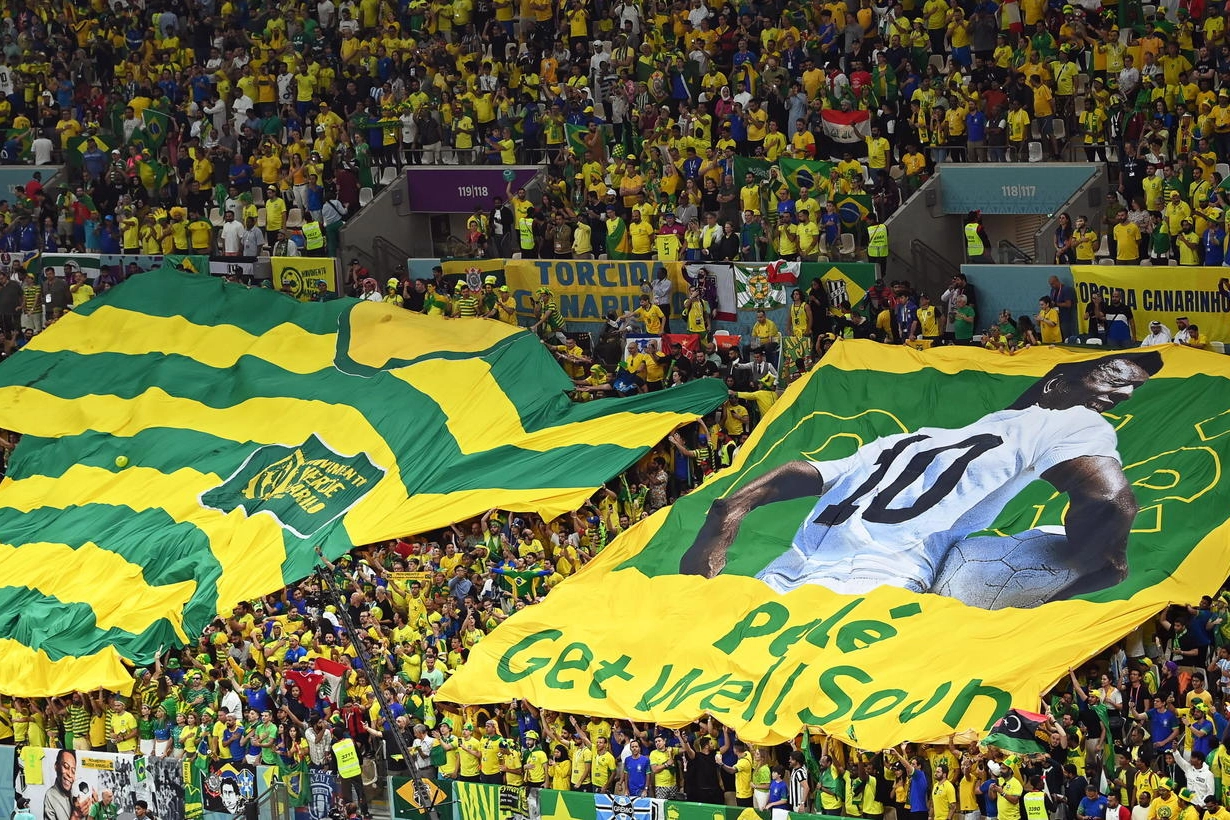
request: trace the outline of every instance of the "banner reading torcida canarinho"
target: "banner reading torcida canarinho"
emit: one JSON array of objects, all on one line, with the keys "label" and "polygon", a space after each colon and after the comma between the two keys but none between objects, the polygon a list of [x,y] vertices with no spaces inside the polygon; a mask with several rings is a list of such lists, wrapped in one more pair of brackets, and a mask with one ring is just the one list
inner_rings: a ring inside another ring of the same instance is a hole
[{"label": "banner reading torcida canarinho", "polygon": [[1224,465],[1230,451],[1230,359],[1177,346],[1119,353],[1034,348],[1011,358],[970,347],[914,351],[849,340],[836,345],[818,368],[787,390],[728,470],[618,538],[581,574],[560,584],[543,603],[518,612],[472,649],[469,661],[441,689],[440,700],[487,704],[519,697],[551,709],[680,725],[707,711],[753,742],[779,742],[815,725],[864,748],[884,748],[904,740],[932,741],[970,730],[983,733],[1011,706],[1035,710],[1039,693],[1091,653],[1118,640],[1171,601],[1190,601],[1213,589],[1230,570]]},{"label": "banner reading torcida canarinho", "polygon": [[1174,333],[1177,319],[1185,316],[1190,324],[1198,325],[1201,337],[1216,341],[1230,341],[1230,267],[1152,267],[1085,265],[1071,268],[1076,287],[1078,324],[1081,332],[1087,332],[1086,309],[1094,292],[1100,292],[1107,303],[1116,290],[1123,290],[1123,301],[1132,311],[1137,340],[1148,335],[1150,321],[1160,321]]}]

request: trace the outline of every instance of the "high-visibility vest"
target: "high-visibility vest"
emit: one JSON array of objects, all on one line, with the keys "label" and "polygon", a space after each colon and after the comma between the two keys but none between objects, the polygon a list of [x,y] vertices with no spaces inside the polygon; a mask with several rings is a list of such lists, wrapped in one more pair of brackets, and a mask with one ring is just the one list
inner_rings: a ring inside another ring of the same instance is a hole
[{"label": "high-visibility vest", "polygon": [[869,257],[888,257],[888,234],[887,227],[882,224],[876,224],[868,227],[868,248],[867,252]]},{"label": "high-visibility vest", "polygon": [[1022,798],[1022,802],[1024,806],[1025,816],[1027,820],[1047,820],[1047,812],[1045,804],[1045,794],[1041,791],[1027,792]]},{"label": "high-visibility vest", "polygon": [[333,744],[332,749],[337,765],[339,776],[344,779],[359,777],[361,773],[361,766],[358,754],[351,739],[347,738]]},{"label": "high-visibility vest", "polygon": [[973,258],[982,255],[985,251],[985,247],[979,233],[979,227],[978,223],[972,222],[964,226],[967,256]]},{"label": "high-visibility vest", "polygon": [[303,224],[302,230],[305,240],[305,245],[306,249],[311,250],[319,249],[325,245],[325,238],[319,222],[314,221]]},{"label": "high-visibility vest", "polygon": [[517,220],[517,224],[520,240],[520,247],[524,249],[533,249],[535,245],[533,227],[533,219],[528,217],[523,217]]}]

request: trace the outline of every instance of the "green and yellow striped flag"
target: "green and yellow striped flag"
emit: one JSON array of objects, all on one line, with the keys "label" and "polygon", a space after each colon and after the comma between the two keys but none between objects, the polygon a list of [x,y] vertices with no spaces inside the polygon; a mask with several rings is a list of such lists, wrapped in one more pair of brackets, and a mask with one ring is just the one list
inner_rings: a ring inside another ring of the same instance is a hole
[{"label": "green and yellow striped flag", "polygon": [[23,697],[101,687],[126,691],[131,681],[123,662],[148,664],[162,647],[182,645],[238,602],[274,591],[311,573],[317,545],[332,559],[362,544],[428,531],[497,507],[554,517],[581,505],[596,488],[636,461],[675,427],[721,406],[727,392],[718,380],[699,380],[669,391],[575,405],[566,397],[571,383],[534,335],[501,322],[427,317],[389,305],[347,299],[303,304],[272,291],[252,290],[214,278],[164,268],[137,276],[75,310],[0,367],[0,419],[23,436],[0,489],[0,632],[0,691]]}]

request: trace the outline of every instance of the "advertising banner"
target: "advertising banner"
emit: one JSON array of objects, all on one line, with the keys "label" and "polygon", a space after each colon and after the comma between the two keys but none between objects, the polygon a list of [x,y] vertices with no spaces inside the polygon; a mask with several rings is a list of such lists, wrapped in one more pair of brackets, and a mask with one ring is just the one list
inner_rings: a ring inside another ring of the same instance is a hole
[{"label": "advertising banner", "polygon": [[[862,748],[883,749],[904,741],[939,742],[958,732],[984,733],[1009,707],[1035,708],[1040,694],[1098,647],[1111,645],[1172,601],[1194,600],[1230,571],[1228,489],[1220,484],[1230,447],[1230,417],[1221,398],[1230,393],[1230,359],[1177,345],[1118,353],[1038,347],[1013,357],[973,348],[947,347],[921,352],[862,341],[842,341],[781,396],[728,469],[614,540],[582,573],[558,586],[544,602],[514,615],[483,640],[438,694],[442,701],[489,704],[519,697],[553,710],[679,725],[709,713],[752,743],[780,743],[813,725]],[[687,622],[686,643],[654,625]],[[695,601],[724,601],[697,619]],[[628,600],[655,601],[653,607],[628,609]],[[594,628],[617,621],[619,630]]]},{"label": "advertising banner", "polygon": [[1201,336],[1209,340],[1230,342],[1230,269],[1223,267],[1195,267],[1171,266],[1159,269],[1153,267],[1085,265],[1071,267],[1077,298],[1078,331],[1087,332],[1086,310],[1094,292],[1101,293],[1104,302],[1109,302],[1115,290],[1123,290],[1123,303],[1131,309],[1137,340],[1148,334],[1150,321],[1159,321],[1175,333],[1177,318],[1182,317],[1199,327]]}]

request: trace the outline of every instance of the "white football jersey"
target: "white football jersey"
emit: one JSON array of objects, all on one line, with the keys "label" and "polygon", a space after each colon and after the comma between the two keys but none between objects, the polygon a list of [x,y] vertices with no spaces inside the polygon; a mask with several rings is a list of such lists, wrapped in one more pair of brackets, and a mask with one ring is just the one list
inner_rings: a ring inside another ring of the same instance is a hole
[{"label": "white football jersey", "polygon": [[826,488],[806,520],[800,526],[789,549],[756,576],[780,593],[808,584],[818,584],[842,593],[861,594],[883,584],[923,592],[930,588],[950,546],[959,539],[990,526],[1003,507],[1026,486],[1054,466],[1081,456],[1107,456],[1119,460],[1115,430],[1101,415],[1083,406],[1056,411],[1034,406],[1023,409],[998,411],[960,429],[926,428],[876,439],[845,459],[811,463],[820,474]]}]

